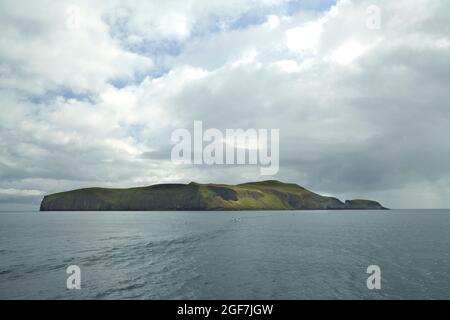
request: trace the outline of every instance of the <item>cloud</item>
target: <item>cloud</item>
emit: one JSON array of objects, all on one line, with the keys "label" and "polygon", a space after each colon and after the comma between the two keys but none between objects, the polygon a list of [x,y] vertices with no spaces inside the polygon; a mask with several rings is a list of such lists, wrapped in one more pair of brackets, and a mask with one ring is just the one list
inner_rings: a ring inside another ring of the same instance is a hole
[{"label": "cloud", "polygon": [[304,51],[313,50],[317,50],[322,30],[321,24],[316,22],[310,22],[302,26],[289,29],[286,31],[287,39],[287,47],[292,51],[298,52],[300,53]]},{"label": "cloud", "polygon": [[[110,80],[135,77],[139,72],[148,72],[152,66],[151,59],[122,49],[119,42],[109,35],[109,26],[102,20],[102,12],[97,8],[90,6],[88,2],[82,2],[75,6],[79,11],[79,17],[71,17],[70,7],[62,2],[53,2],[49,4],[44,1],[38,1],[25,5],[16,1],[2,1],[0,9],[0,27],[2,31],[2,43],[0,47],[1,69],[0,86],[5,89],[18,91],[24,95],[40,95],[52,90],[70,90],[74,92],[95,92],[101,89]],[[69,19],[76,19],[80,22],[70,28]]]},{"label": "cloud", "polygon": [[364,197],[376,199],[391,207],[449,207],[450,148],[445,138],[449,135],[450,33],[449,8],[444,1],[406,0],[395,1],[379,0],[374,3],[381,9],[380,29],[367,28],[368,8],[374,2],[342,0],[333,5],[323,0],[315,11],[312,3],[299,6],[290,1],[234,1],[210,1],[206,4],[172,1],[161,4],[152,1],[112,2],[105,4],[80,1],[80,29],[67,28],[67,7],[63,4],[38,2],[25,6],[16,1],[3,1],[1,5],[0,98],[2,113],[0,124],[0,207],[16,203],[38,205],[41,194],[86,186],[132,186],[163,182],[224,182],[233,183],[262,178],[257,167],[235,166],[177,166],[170,162],[170,134],[177,128],[192,128],[194,120],[203,120],[204,126],[221,129],[249,128],[280,129],[280,172],[276,178],[301,184],[315,191],[336,195],[343,199]]}]

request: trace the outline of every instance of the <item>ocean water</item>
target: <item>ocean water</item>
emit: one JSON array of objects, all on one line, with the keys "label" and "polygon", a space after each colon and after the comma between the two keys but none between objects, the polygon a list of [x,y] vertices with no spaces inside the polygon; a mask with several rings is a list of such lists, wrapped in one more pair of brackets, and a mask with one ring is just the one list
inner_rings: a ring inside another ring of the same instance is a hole
[{"label": "ocean water", "polygon": [[[450,299],[450,210],[394,210],[389,211],[323,211],[205,212],[54,212],[0,213],[0,299]],[[81,290],[68,290],[66,286],[68,265],[78,265],[81,269]],[[369,276],[366,272],[369,265],[378,265],[381,270],[381,290],[369,290],[365,283]]]}]

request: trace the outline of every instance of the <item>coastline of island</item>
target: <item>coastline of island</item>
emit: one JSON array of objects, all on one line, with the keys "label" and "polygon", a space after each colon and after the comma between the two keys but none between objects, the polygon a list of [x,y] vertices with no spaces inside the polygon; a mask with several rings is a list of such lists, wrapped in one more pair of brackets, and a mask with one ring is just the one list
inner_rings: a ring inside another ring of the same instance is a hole
[{"label": "coastline of island", "polygon": [[360,199],[342,201],[334,197],[323,196],[293,183],[285,183],[273,180],[251,182],[234,185],[220,184],[202,184],[194,182],[187,184],[158,184],[150,186],[124,189],[88,188],[57,193],[45,196],[40,204],[40,211],[206,211],[263,210],[389,210],[376,201]]}]

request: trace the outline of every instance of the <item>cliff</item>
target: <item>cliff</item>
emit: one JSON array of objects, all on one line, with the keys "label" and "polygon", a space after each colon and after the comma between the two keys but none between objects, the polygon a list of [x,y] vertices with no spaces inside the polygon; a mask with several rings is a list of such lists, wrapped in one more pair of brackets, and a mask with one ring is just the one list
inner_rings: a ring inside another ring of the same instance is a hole
[{"label": "cliff", "polygon": [[45,211],[129,211],[184,210],[326,210],[373,209],[386,209],[376,201],[364,200],[353,200],[342,202],[337,198],[322,196],[312,192],[296,184],[284,183],[277,181],[264,181],[236,185],[202,184],[195,183],[185,184],[162,184],[145,187],[125,189],[88,188],[48,195],[42,200],[40,210]]}]

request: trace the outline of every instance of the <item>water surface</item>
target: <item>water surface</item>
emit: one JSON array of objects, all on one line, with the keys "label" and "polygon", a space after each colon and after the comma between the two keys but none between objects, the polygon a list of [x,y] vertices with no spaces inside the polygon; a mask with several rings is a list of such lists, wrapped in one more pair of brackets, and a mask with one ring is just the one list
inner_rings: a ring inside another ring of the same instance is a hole
[{"label": "water surface", "polygon": [[[0,299],[262,299],[450,299],[450,210],[393,210],[389,211],[282,211],[246,212],[56,212],[0,213]],[[369,265],[378,265],[382,272],[382,289],[371,291],[366,287],[366,270]],[[81,269],[81,290],[67,290],[66,285],[66,267],[77,264]]]}]

